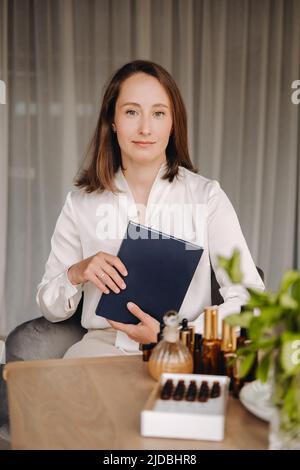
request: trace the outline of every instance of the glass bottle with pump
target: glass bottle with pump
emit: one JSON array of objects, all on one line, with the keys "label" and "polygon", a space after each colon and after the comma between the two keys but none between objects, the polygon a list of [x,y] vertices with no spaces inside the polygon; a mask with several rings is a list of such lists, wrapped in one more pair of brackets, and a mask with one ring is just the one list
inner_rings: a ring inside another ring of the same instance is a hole
[{"label": "glass bottle with pump", "polygon": [[213,374],[217,375],[220,374],[220,340],[218,337],[218,309],[215,307],[209,307],[204,310],[204,336],[202,344],[202,368],[203,374]]},{"label": "glass bottle with pump", "polygon": [[155,380],[159,380],[161,373],[165,372],[180,373],[193,373],[193,359],[189,350],[180,340],[179,335],[179,318],[177,312],[173,311],[170,311],[165,314],[164,319],[165,326],[163,332],[163,339],[156,345],[152,351],[150,359],[148,363],[148,369],[150,374]]}]

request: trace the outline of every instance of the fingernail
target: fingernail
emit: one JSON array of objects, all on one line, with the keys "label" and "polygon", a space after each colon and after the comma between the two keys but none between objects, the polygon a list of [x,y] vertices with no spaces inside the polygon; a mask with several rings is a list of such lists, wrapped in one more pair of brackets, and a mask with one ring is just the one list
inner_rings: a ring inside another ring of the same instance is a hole
[{"label": "fingernail", "polygon": [[124,276],[127,276],[128,274],[128,272],[126,270],[124,273]]},{"label": "fingernail", "polygon": [[103,292],[105,292],[105,294],[109,294],[109,292],[111,291],[107,290]]},{"label": "fingernail", "polygon": [[128,308],[129,306],[130,308],[134,306],[135,305],[131,302],[128,302],[127,304]]},{"label": "fingernail", "polygon": [[122,284],[121,285],[122,289],[125,289],[126,288],[126,284],[124,283]]},{"label": "fingernail", "polygon": [[116,289],[115,291],[116,293],[120,293],[120,289]]}]

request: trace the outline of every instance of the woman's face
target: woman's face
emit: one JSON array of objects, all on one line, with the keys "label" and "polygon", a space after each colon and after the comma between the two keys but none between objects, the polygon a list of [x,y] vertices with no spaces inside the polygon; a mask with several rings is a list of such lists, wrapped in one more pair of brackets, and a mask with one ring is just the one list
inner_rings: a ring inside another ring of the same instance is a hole
[{"label": "woman's face", "polygon": [[170,101],[167,93],[164,88],[156,78],[147,74],[140,72],[131,76],[122,83],[119,96],[116,102],[114,123],[113,127],[117,132],[117,138],[121,151],[122,161],[125,166],[128,161],[141,164],[158,163],[163,163],[166,159],[166,155],[165,151],[168,143],[172,127],[172,113]]}]

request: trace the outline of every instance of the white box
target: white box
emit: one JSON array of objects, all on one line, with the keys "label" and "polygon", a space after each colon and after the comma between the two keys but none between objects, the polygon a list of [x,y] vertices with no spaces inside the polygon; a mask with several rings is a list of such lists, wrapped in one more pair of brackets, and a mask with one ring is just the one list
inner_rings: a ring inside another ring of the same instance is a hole
[{"label": "white box", "polygon": [[[141,435],[149,437],[158,437],[209,440],[220,441],[224,439],[225,415],[228,392],[229,378],[225,376],[193,374],[184,374],[164,373],[155,387],[141,413]],[[184,380],[186,387],[193,379],[199,389],[202,381],[207,381],[210,388],[214,382],[218,380],[221,390],[220,398],[211,398],[205,403],[197,401],[189,402],[185,400],[178,401],[172,400],[164,400],[160,399],[160,392],[167,379],[172,379],[175,387],[179,380]]]}]

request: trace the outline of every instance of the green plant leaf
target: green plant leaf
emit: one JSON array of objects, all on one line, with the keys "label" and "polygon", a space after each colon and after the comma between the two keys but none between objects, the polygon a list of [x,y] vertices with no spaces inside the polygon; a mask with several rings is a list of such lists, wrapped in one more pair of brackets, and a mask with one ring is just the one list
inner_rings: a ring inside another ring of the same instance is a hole
[{"label": "green plant leaf", "polygon": [[230,269],[230,259],[224,258],[226,257],[218,256],[217,255],[217,259],[219,267],[222,268],[228,273],[228,272]]},{"label": "green plant leaf", "polygon": [[239,326],[244,328],[248,328],[250,322],[254,314],[250,311],[246,311],[240,314],[236,314],[228,315],[225,319],[226,322],[232,326]]},{"label": "green plant leaf", "polygon": [[258,341],[263,337],[264,331],[264,324],[260,317],[258,315],[257,317],[253,317],[250,323],[249,328],[249,333],[250,339],[254,341]]},{"label": "green plant leaf", "polygon": [[300,306],[300,280],[298,280],[298,281],[294,283],[291,289],[291,292],[292,296],[298,303]]},{"label": "green plant leaf", "polygon": [[256,374],[257,379],[264,383],[267,381],[268,377],[269,370],[271,362],[272,352],[271,350],[270,352],[266,353],[263,357],[259,362],[259,363]]},{"label": "green plant leaf", "polygon": [[245,346],[246,345],[241,345],[236,352],[237,356],[246,356],[251,353],[253,352],[257,352],[258,350],[258,348],[257,343],[253,342],[250,342],[250,343]]},{"label": "green plant leaf", "polygon": [[279,299],[280,304],[282,308],[286,309],[297,310],[299,309],[299,305],[297,301],[288,293],[282,293],[284,294],[280,294]]},{"label": "green plant leaf", "polygon": [[278,295],[272,292],[262,291],[255,290],[249,287],[248,291],[250,295],[250,299],[247,304],[247,308],[251,309],[256,308],[267,306],[275,305],[278,299]]},{"label": "green plant leaf", "polygon": [[232,254],[231,258],[227,258],[220,256],[217,257],[218,263],[220,267],[224,269],[233,283],[241,283],[243,279],[243,277],[242,273],[240,269],[240,254],[239,250],[235,249]]},{"label": "green plant leaf", "polygon": [[283,275],[281,282],[280,289],[281,294],[282,293],[287,292],[292,284],[293,284],[300,280],[300,273],[296,271],[290,270]]},{"label": "green plant leaf", "polygon": [[239,376],[242,378],[247,375],[247,374],[250,370],[256,358],[256,353],[252,352],[243,357],[239,357],[240,362],[239,371]]},{"label": "green plant leaf", "polygon": [[278,305],[272,305],[270,306],[265,306],[260,309],[260,318],[263,323],[267,327],[278,324],[278,323],[283,315],[284,315],[284,311],[282,307]]},{"label": "green plant leaf", "polygon": [[263,350],[269,350],[277,348],[279,344],[279,338],[277,337],[272,337],[270,338],[261,340],[259,343],[258,349]]},{"label": "green plant leaf", "polygon": [[241,283],[243,279],[243,277],[242,273],[240,269],[240,251],[235,249],[232,256],[231,263],[231,267],[230,276],[233,283]]},{"label": "green plant leaf", "polygon": [[286,393],[285,386],[285,382],[281,381],[278,377],[278,374],[274,383],[274,388],[272,396],[272,404],[278,407],[282,406],[283,401],[283,397],[284,397]]},{"label": "green plant leaf", "polygon": [[[297,377],[291,377],[285,394],[283,398],[284,402],[284,407],[283,411],[287,414],[286,418],[283,423],[284,427],[287,431],[292,430],[293,424],[299,427],[300,421],[300,410],[299,401],[300,403],[299,385],[297,382]],[[283,416],[284,418],[284,413]]]}]

